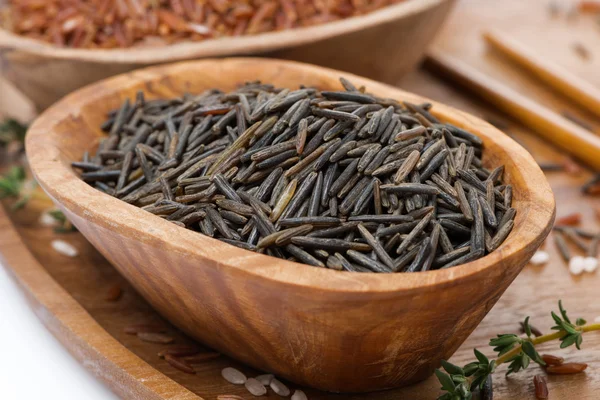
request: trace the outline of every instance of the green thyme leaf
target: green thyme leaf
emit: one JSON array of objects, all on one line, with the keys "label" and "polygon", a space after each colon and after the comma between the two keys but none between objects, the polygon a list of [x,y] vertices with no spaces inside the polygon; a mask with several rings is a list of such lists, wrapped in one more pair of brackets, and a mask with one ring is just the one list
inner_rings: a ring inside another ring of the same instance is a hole
[{"label": "green thyme leaf", "polygon": [[526,335],[529,337],[533,336],[532,335],[531,327],[529,323],[530,318],[531,317],[527,316],[523,324],[523,326],[525,330]]},{"label": "green thyme leaf", "polygon": [[583,338],[582,334],[580,333],[581,334],[577,335],[576,344],[576,348],[579,350],[581,350],[580,346],[581,346]]},{"label": "green thyme leaf", "polygon": [[585,319],[581,318],[577,318],[576,323],[577,326],[582,326],[586,324],[588,322]]},{"label": "green thyme leaf", "polygon": [[567,315],[567,313],[565,309],[563,308],[562,304],[562,300],[559,300],[559,309],[562,316],[564,320],[565,321],[570,324],[571,322]]},{"label": "green thyme leaf", "polygon": [[11,206],[11,210],[14,211],[18,210],[24,207],[29,202],[30,198],[30,196],[22,196],[24,197],[20,197],[18,201]]},{"label": "green thyme leaf", "polygon": [[8,118],[10,119],[6,119],[0,123],[0,144],[7,144],[11,142],[16,141],[23,143],[26,131],[28,127],[20,123],[17,120]]},{"label": "green thyme leaf", "polygon": [[512,345],[517,342],[519,341],[519,339],[517,335],[511,334],[503,334],[497,336],[499,337],[491,339],[489,343],[490,346],[502,347],[508,345]]},{"label": "green thyme leaf", "polygon": [[0,198],[9,197],[18,197],[19,195],[25,179],[25,172],[23,167],[12,167],[0,180]]},{"label": "green thyme leaf", "polygon": [[442,389],[452,393],[454,392],[456,387],[455,384],[449,375],[443,372],[436,368],[435,373],[439,381],[442,386]]},{"label": "green thyme leaf", "polygon": [[52,211],[48,211],[48,213],[52,218],[58,222],[63,223],[66,221],[66,218],[62,211],[58,210],[50,210]]},{"label": "green thyme leaf", "polygon": [[441,364],[445,371],[452,375],[464,375],[464,372],[462,368],[447,361],[443,360],[442,359]]},{"label": "green thyme leaf", "polygon": [[537,363],[541,365],[546,365],[546,364],[540,356],[538,352],[536,350],[532,342],[528,341],[524,341],[522,344],[522,349],[525,354],[532,360]]},{"label": "green thyme leaf", "polygon": [[463,367],[464,373],[467,377],[471,376],[478,370],[479,364],[478,362],[473,362],[468,364]]},{"label": "green thyme leaf", "polygon": [[476,349],[474,349],[474,353],[476,357],[479,361],[481,363],[487,365],[489,364],[489,359],[482,353]]},{"label": "green thyme leaf", "polygon": [[567,334],[569,335],[564,336],[561,340],[560,348],[564,348],[568,347],[572,345],[576,342],[576,337],[575,335],[571,335]]},{"label": "green thyme leaf", "polygon": [[521,357],[521,365],[522,369],[526,369],[529,366],[530,362],[531,359],[525,354],[522,354]]}]

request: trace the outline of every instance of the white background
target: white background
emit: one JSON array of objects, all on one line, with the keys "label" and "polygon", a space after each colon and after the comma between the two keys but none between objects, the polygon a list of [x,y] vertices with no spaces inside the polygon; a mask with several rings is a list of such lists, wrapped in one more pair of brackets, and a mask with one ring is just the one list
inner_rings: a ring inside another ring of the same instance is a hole
[{"label": "white background", "polygon": [[86,370],[71,356],[37,318],[30,308],[24,296],[4,268],[0,264],[0,343],[1,349],[0,368],[0,400],[116,400],[117,396],[113,393]]}]

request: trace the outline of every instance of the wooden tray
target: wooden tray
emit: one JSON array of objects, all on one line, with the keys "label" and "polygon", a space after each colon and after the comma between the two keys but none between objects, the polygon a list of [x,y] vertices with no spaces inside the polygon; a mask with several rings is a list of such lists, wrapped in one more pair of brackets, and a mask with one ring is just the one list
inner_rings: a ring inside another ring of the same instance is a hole
[{"label": "wooden tray", "polygon": [[[157,356],[157,352],[167,346],[143,342],[123,332],[124,327],[135,323],[164,322],[179,345],[192,342],[160,318],[151,308],[92,246],[79,233],[57,234],[39,223],[39,214],[52,205],[42,201],[32,201],[25,210],[10,213],[0,209],[0,253],[15,279],[30,299],[34,310],[46,325],[74,356],[122,397],[137,399],[214,399],[220,394],[237,394],[246,399],[253,398],[244,388],[227,383],[220,375],[221,368],[233,366],[252,376],[260,374],[226,357],[216,359],[197,366],[195,375],[185,374],[175,369]],[[551,326],[550,310],[556,309],[556,303],[561,297],[572,315],[592,319],[600,315],[600,307],[595,301],[600,283],[600,273],[572,277],[551,244],[547,248],[554,260],[542,267],[527,266],[482,323],[454,356],[453,361],[462,365],[473,360],[472,348],[476,347],[492,356],[487,341],[498,333],[518,332],[518,322],[531,315],[533,324],[546,332]],[[549,376],[549,385],[553,398],[569,398],[576,393],[578,399],[594,399],[600,387],[600,334],[589,333],[584,338],[584,351],[578,352],[573,348],[560,351],[556,342],[544,346],[541,351],[562,355],[571,360],[586,362],[590,365],[586,373],[570,377]],[[549,178],[556,192],[559,216],[575,211],[583,213],[586,228],[597,229],[591,199],[580,196],[579,187],[590,175],[587,171],[576,177],[554,172]],[[443,101],[449,101],[479,115],[489,115],[494,113],[472,103],[422,71],[417,71],[408,78],[404,86]],[[370,398],[374,400],[411,399],[435,399],[439,393],[437,379],[431,378],[424,382],[407,388],[364,395],[337,395],[304,389],[311,399],[345,398],[349,399]],[[495,378],[495,399],[533,398],[532,376],[543,372],[535,365],[526,371],[505,379],[502,374],[506,367],[502,366]],[[562,156],[517,126],[511,126],[509,131],[539,158],[546,160],[560,160]],[[66,240],[78,249],[79,255],[73,259],[54,252],[49,243],[56,238]],[[125,290],[121,299],[113,303],[105,300],[107,291],[117,283]],[[266,398],[280,398],[271,392]]]},{"label": "wooden tray", "polygon": [[[197,375],[188,375],[174,369],[156,355],[164,346],[142,342],[122,332],[124,327],[133,323],[162,320],[149,306],[78,233],[58,235],[38,223],[39,213],[51,205],[33,201],[25,212],[7,213],[0,206],[0,251],[3,261],[31,301],[32,307],[44,323],[76,358],[122,397],[136,399],[215,399],[218,394],[237,394],[248,400],[253,398],[244,388],[229,384],[222,379],[219,372],[225,365],[240,368],[250,376],[258,373],[224,357],[196,366]],[[600,37],[600,31],[588,17],[570,21],[562,17],[552,21],[547,14],[547,0],[507,0],[500,3],[487,0],[462,0],[439,36],[436,48],[459,57],[496,78],[509,79],[511,85],[558,111],[571,109],[599,129],[600,120],[573,109],[572,105],[520,72],[501,58],[487,52],[476,32],[489,27],[503,28],[539,51],[600,86],[600,53],[594,44]],[[562,298],[571,316],[593,319],[600,316],[600,304],[596,301],[600,284],[600,273],[572,277],[558,256],[551,238],[546,245],[553,261],[544,266],[527,266],[476,330],[450,360],[460,365],[472,361],[474,346],[492,356],[487,340],[499,333],[519,332],[518,322],[530,315],[535,326],[544,331],[551,327],[550,310],[556,310],[558,298]],[[600,333],[585,334],[581,353],[573,348],[559,351],[557,342],[547,343],[539,350],[590,364],[585,373],[574,376],[549,376],[548,381],[552,399],[596,400],[600,391]],[[586,229],[600,231],[594,211],[600,204],[598,198],[582,197],[578,187],[592,175],[585,171],[577,176],[552,172],[548,177],[555,192],[559,216],[581,211]],[[459,91],[422,71],[415,71],[400,82],[402,88],[416,92],[484,117],[502,117],[477,99],[461,95]],[[431,378],[424,382],[402,389],[365,395],[335,395],[305,389],[310,399],[355,399],[392,400],[404,399],[417,400],[434,399],[440,394],[438,380]],[[502,376],[507,366],[501,366],[494,377],[495,399],[534,399],[532,376],[543,372],[533,364],[529,369],[506,379]],[[524,145],[539,161],[562,161],[564,156],[517,124],[507,121],[509,125],[507,132]],[[63,239],[78,247],[79,256],[71,259],[55,252],[49,244],[55,238]],[[579,40],[596,52],[590,61],[579,60],[572,51],[571,44]],[[124,288],[124,296],[116,303],[105,302],[106,291],[117,282]],[[171,332],[180,344],[189,340],[171,328]],[[267,398],[281,398],[270,391]]]}]

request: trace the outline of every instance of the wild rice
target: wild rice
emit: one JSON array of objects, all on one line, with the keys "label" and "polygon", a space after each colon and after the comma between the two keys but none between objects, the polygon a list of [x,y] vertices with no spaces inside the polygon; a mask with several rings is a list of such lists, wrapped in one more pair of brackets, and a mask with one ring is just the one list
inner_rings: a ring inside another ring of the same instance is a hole
[{"label": "wild rice", "polygon": [[[356,91],[320,91],[314,88],[280,89],[258,82],[249,82],[230,93],[214,90],[170,100],[151,100],[140,94],[135,101],[127,101],[110,114],[103,128],[109,135],[100,145],[96,156],[73,164],[83,179],[103,191],[180,226],[195,230],[241,248],[317,266],[359,272],[417,271],[447,267],[474,260],[499,247],[509,235],[515,223],[511,186],[502,184],[503,166],[488,171],[481,163],[483,142],[477,136],[458,127],[437,121],[428,104],[403,104]],[[353,86],[343,80],[345,89]]]}]

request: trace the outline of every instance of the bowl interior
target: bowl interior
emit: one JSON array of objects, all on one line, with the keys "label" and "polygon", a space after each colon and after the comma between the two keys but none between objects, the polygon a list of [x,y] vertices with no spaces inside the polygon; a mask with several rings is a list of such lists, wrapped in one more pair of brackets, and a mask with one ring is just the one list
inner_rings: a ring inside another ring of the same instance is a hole
[{"label": "bowl interior", "polygon": [[250,252],[176,226],[140,209],[98,191],[80,180],[70,167],[70,163],[80,159],[84,151],[93,151],[104,134],[99,128],[108,111],[118,107],[126,98],[133,98],[138,90],[144,90],[148,98],[179,96],[186,92],[196,93],[211,88],[230,90],[244,82],[258,79],[282,87],[296,88],[301,84],[322,89],[340,89],[339,76],[345,76],[358,86],[365,85],[368,92],[381,96],[418,103],[430,100],[373,81],[337,71],[300,63],[267,59],[234,58],[180,63],[146,69],[118,76],[84,88],[68,96],[45,112],[31,127],[27,137],[27,150],[32,169],[42,187],[60,204],[71,211],[110,229],[128,230],[142,240],[166,242],[174,250],[198,256],[218,259],[221,265],[292,285],[303,285],[337,291],[388,291],[439,288],[496,266],[502,258],[537,248],[549,232],[554,215],[554,198],[545,177],[531,156],[513,140],[482,120],[433,101],[432,112],[440,119],[476,133],[484,140],[484,165],[490,167],[505,164],[504,181],[514,186],[513,205],[517,210],[514,228],[507,240],[494,252],[476,261],[450,269],[407,274],[354,274],[311,267]]}]

